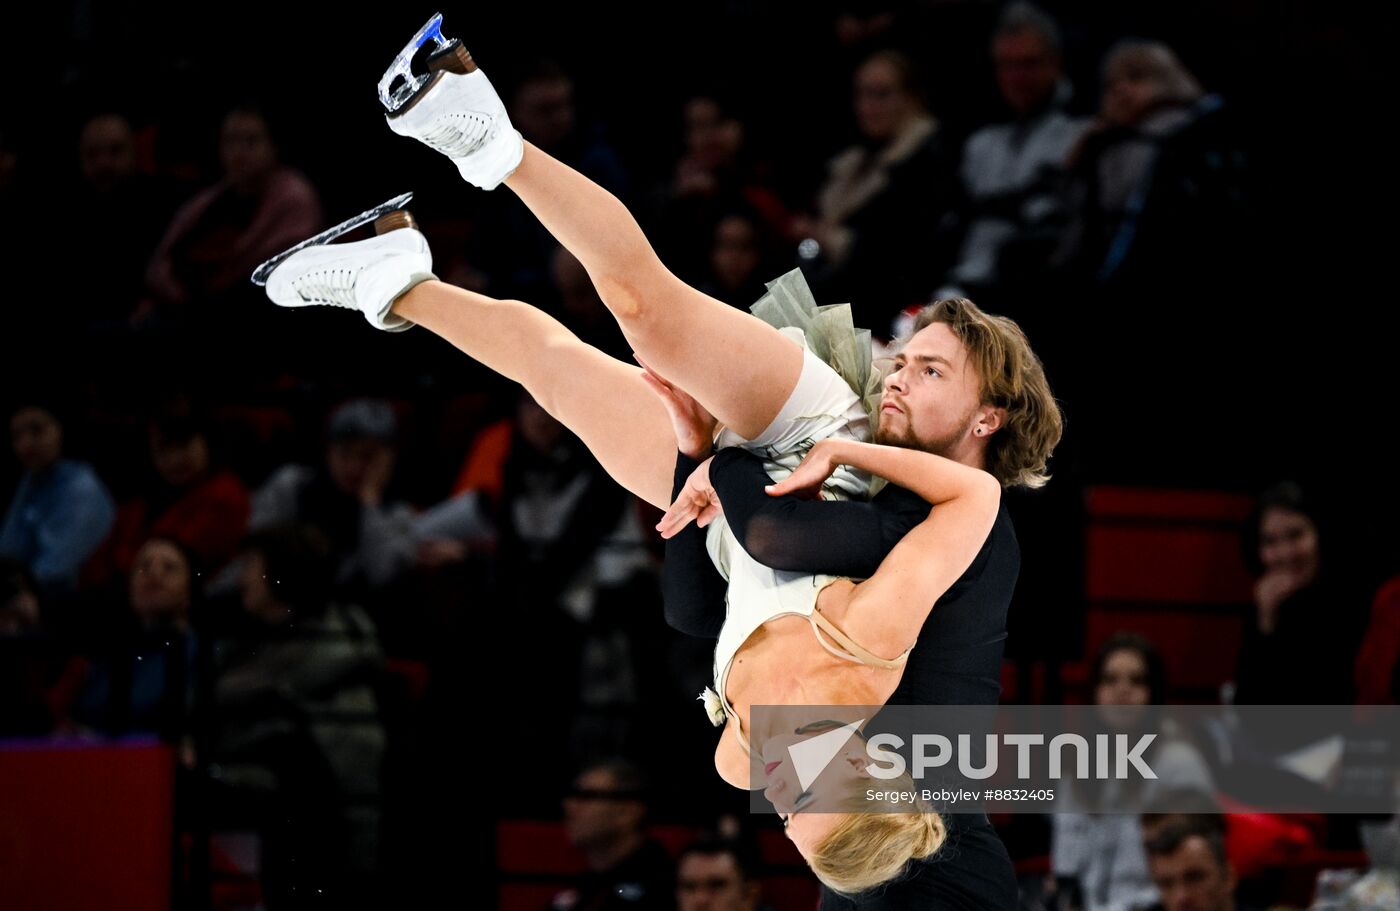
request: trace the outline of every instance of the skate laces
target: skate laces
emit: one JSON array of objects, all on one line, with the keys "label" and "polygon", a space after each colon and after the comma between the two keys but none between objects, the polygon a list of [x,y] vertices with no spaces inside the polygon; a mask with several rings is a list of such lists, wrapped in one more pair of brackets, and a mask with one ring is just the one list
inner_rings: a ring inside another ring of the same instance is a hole
[{"label": "skate laces", "polygon": [[332,267],[311,271],[293,280],[292,289],[307,303],[321,304],[353,309],[359,309],[354,297],[354,289],[360,270],[340,267]]},{"label": "skate laces", "polygon": [[484,113],[469,111],[443,114],[433,126],[418,137],[424,143],[434,149],[453,158],[459,158],[473,153],[487,144],[494,134],[496,117]]}]

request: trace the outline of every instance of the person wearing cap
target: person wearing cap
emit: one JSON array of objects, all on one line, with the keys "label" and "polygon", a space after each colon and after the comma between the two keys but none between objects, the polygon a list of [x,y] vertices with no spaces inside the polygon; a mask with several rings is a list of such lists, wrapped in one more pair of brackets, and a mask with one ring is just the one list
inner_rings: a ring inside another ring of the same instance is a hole
[{"label": "person wearing cap", "polygon": [[248,529],[253,532],[280,525],[299,522],[316,528],[330,541],[337,561],[336,583],[342,586],[362,585],[377,590],[394,583],[415,561],[419,542],[412,529],[412,511],[408,504],[386,497],[397,454],[397,420],[389,403],[371,399],[354,399],[337,407],[327,422],[325,460],[320,467],[291,464],[278,469],[254,495]]}]

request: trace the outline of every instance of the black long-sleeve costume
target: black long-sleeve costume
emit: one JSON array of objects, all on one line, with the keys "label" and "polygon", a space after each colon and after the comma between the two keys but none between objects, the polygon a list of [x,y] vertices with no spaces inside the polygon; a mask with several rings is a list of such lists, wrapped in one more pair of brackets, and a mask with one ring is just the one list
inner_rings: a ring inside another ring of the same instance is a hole
[{"label": "black long-sleeve costume", "polygon": [[[735,538],[751,557],[777,570],[868,578],[898,541],[931,513],[929,504],[909,490],[889,484],[869,501],[810,501],[791,496],[771,497],[762,488],[772,482],[759,457],[737,448],[719,451],[711,465],[710,478]],[[890,705],[996,705],[1000,694],[1000,676],[1007,612],[1019,569],[1019,546],[1003,503],[991,533],[969,568],[937,602],[926,619]],[[967,909],[1015,908],[1016,883],[1007,851],[983,813],[944,814],[949,843],[931,859],[914,865],[902,881],[852,899],[823,888],[821,908],[830,911],[916,907]],[[666,618],[674,628],[694,636],[717,638],[724,621],[726,583],[707,556],[704,531],[693,524],[667,542],[663,578]],[[681,454],[677,460],[673,498],[699,463]]]},{"label": "black long-sleeve costume", "polygon": [[[811,501],[792,496],[771,497],[762,489],[771,482],[760,458],[739,448],[720,450],[710,467],[710,480],[724,508],[725,516],[740,545],[756,560],[777,570],[869,578],[898,541],[929,515],[930,505],[912,491],[890,484],[869,501]],[[973,564],[937,602],[926,621],[891,704],[996,704],[1000,691],[1000,672],[1007,610],[1019,568],[1019,548],[1004,505],[992,530]],[[673,627],[692,636],[717,638],[725,617],[725,582],[714,567],[705,548],[705,531],[692,525],[668,541],[663,576],[666,618]],[[674,495],[699,463],[681,454],[677,459]]]}]

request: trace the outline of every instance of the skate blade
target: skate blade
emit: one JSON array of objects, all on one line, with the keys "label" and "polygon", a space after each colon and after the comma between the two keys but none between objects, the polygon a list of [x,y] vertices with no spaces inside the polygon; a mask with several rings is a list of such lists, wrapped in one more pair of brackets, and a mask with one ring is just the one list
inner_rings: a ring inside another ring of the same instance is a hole
[{"label": "skate blade", "polygon": [[251,280],[256,286],[265,286],[272,272],[288,258],[303,249],[328,243],[345,234],[388,214],[401,209],[412,199],[414,193],[408,192],[395,197],[378,206],[359,214],[304,241],[282,252],[263,263],[252,274]]},{"label": "skate blade", "polygon": [[[431,78],[431,74],[415,75],[412,71],[412,60],[419,49],[430,39],[436,43],[436,49],[442,49],[449,41],[442,36],[441,29],[442,13],[437,13],[422,27],[404,47],[384,74],[378,84],[378,96],[387,113],[393,114],[410,101]],[[397,89],[393,88],[394,80],[403,77],[403,82]]]}]

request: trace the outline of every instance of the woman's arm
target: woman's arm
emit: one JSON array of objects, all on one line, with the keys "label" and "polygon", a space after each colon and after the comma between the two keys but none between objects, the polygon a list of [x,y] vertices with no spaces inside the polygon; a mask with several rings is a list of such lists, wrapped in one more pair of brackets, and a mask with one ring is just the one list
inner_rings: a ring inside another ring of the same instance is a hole
[{"label": "woman's arm", "polygon": [[911,491],[888,485],[875,501],[835,501],[802,499],[794,495],[773,497],[764,492],[772,481],[759,457],[737,447],[720,451],[710,465],[709,477],[734,535],[749,555],[762,564],[781,571],[843,575],[861,579],[871,577],[899,540],[929,516],[929,504]]},{"label": "woman's arm", "polygon": [[770,493],[780,494],[817,488],[838,464],[860,468],[914,491],[934,506],[930,515],[897,544],[872,577],[856,586],[842,622],[845,632],[877,654],[889,657],[913,645],[932,606],[973,562],[991,530],[1000,508],[1001,484],[988,473],[930,453],[831,438],[817,443],[791,477],[768,488]]}]

